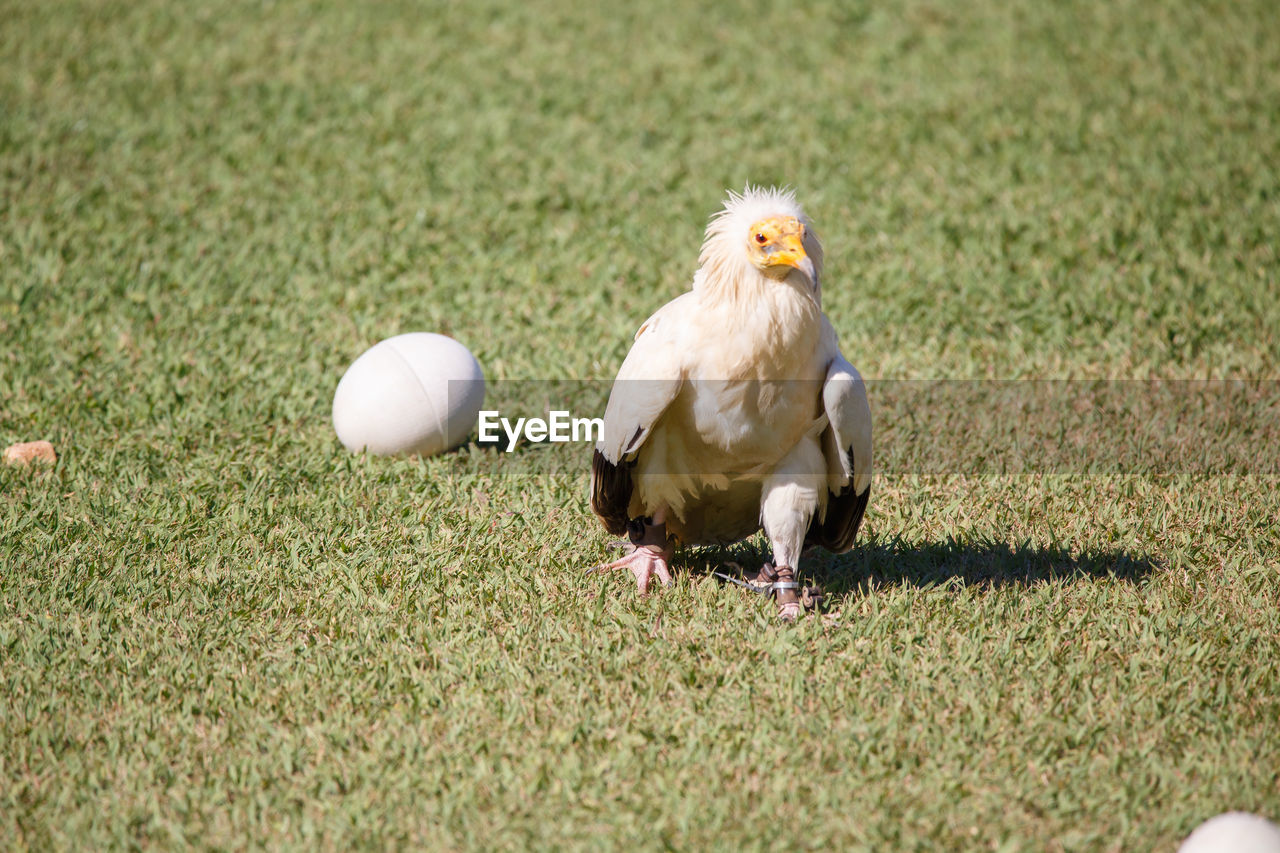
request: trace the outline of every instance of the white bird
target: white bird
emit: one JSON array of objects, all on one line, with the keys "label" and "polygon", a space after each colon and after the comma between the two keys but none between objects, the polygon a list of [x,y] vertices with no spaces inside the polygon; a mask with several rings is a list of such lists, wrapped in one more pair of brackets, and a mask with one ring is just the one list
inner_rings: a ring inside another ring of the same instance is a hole
[{"label": "white bird", "polygon": [[734,543],[764,529],[772,547],[772,562],[760,575],[771,584],[782,618],[793,619],[800,610],[796,578],[802,551],[815,544],[839,553],[851,549],[867,505],[872,475],[872,423],[864,382],[840,351],[836,333],[821,308],[822,246],[791,191],[748,187],[741,195],[732,193],[708,226],[691,290],[665,305],[642,324],[615,380],[605,412],[603,433],[593,456],[590,504],[611,534],[628,533],[632,548],[626,556],[594,570],[630,569],[644,594],[655,574],[664,585],[670,583],[669,561],[676,546]]}]

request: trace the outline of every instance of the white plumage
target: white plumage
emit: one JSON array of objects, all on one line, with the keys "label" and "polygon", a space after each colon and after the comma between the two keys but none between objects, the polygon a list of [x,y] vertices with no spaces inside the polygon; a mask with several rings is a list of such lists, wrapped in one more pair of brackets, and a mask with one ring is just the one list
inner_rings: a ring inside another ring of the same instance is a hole
[{"label": "white plumage", "polygon": [[732,194],[709,225],[691,290],[668,303],[642,325],[613,385],[593,463],[591,505],[613,534],[629,533],[635,550],[604,568],[630,568],[643,592],[654,574],[669,583],[668,560],[675,545],[735,543],[763,527],[770,539],[781,586],[777,595],[784,616],[794,616],[798,606],[790,586],[804,547],[815,544],[841,551],[850,548],[865,510],[872,473],[872,436],[870,410],[861,376],[841,355],[834,330],[821,309],[822,247],[807,218],[790,191],[748,188],[742,195]]}]

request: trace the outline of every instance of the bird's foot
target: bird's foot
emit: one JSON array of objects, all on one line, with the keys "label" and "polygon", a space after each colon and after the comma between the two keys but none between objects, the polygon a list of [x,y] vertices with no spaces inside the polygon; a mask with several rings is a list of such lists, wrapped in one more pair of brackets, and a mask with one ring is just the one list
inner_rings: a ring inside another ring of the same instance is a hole
[{"label": "bird's foot", "polygon": [[647,593],[652,578],[656,575],[663,586],[669,586],[672,581],[668,563],[671,551],[658,546],[644,545],[635,548],[627,555],[617,560],[588,569],[588,573],[600,573],[625,568],[630,570],[636,578],[639,594]]},{"label": "bird's foot", "polygon": [[779,620],[786,622],[793,622],[799,615],[802,609],[799,598],[799,585],[795,578],[794,569],[788,566],[777,566],[767,563],[761,569],[761,576],[768,575],[774,577],[769,586],[778,608],[777,613]]},{"label": "bird's foot", "polygon": [[773,595],[778,607],[778,616],[780,620],[788,622],[794,621],[802,610],[816,610],[820,605],[824,594],[818,586],[804,586],[797,581],[795,570],[787,566],[775,566],[771,563],[765,563],[755,577],[747,579],[747,583],[762,593]]}]

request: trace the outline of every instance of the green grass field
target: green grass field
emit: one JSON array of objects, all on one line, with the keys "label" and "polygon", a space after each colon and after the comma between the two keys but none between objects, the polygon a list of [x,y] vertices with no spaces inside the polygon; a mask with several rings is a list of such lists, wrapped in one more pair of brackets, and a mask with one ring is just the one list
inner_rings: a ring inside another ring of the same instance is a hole
[{"label": "green grass field", "polygon": [[[768,606],[704,572],[721,554],[691,553],[674,587],[640,599],[630,578],[582,575],[605,556],[606,536],[585,505],[589,451],[580,445],[535,446],[510,454],[475,446],[425,461],[353,457],[334,438],[328,408],[341,371],[372,342],[408,330],[446,331],[472,347],[499,395],[540,407],[547,380],[610,380],[642,319],[689,284],[707,215],[745,182],[794,185],[827,243],[826,308],[852,361],[871,379],[1277,380],[1280,375],[1280,25],[1273,2],[1011,2],[619,3],[0,0],[0,445],[47,437],[61,454],[54,468],[0,468],[0,848],[736,848],[1169,850],[1204,818],[1234,808],[1280,817],[1280,477],[1280,384],[1256,381],[1241,407],[1251,428],[1214,433],[1227,456],[1203,465],[1141,451],[1122,464],[970,469],[967,431],[926,427],[951,414],[1019,427],[1019,410],[917,412],[872,391],[883,460],[860,547],[808,565],[831,594],[828,613],[777,625]],[[1094,447],[1126,446],[1134,434],[1103,419],[1078,439]],[[728,558],[759,559],[756,540]],[[1149,423],[1179,424],[1156,406]]]}]

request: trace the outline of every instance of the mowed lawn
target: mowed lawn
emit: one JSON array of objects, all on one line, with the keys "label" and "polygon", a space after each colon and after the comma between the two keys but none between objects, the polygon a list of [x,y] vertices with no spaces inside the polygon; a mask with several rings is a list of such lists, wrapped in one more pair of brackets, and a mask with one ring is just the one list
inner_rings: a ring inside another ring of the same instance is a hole
[{"label": "mowed lawn", "polygon": [[[55,467],[0,467],[0,848],[736,848],[1169,850],[1205,817],[1234,808],[1280,817],[1280,452],[1268,439],[1280,418],[1280,21],[1271,1],[692,3],[0,0],[0,445],[46,437],[60,453]],[[707,216],[746,182],[795,186],[826,242],[825,305],[850,359],[871,379],[882,465],[859,547],[808,563],[829,594],[827,613],[777,625],[768,604],[707,574],[717,560],[759,561],[765,544],[685,557],[676,585],[641,599],[628,576],[585,576],[609,541],[586,507],[586,446],[476,447],[426,460],[353,457],[334,438],[328,410],[341,371],[374,341],[409,330],[445,331],[475,351],[504,409],[541,415],[563,382],[597,403],[647,313],[688,286]],[[947,423],[1054,435],[1052,411],[1028,412],[982,385],[911,408],[898,380],[1072,380],[1137,403],[1158,453],[1105,417],[1068,437],[1103,463],[1007,452]],[[1235,417],[1162,449],[1182,421],[1152,394],[1150,380],[1244,379]]]}]

